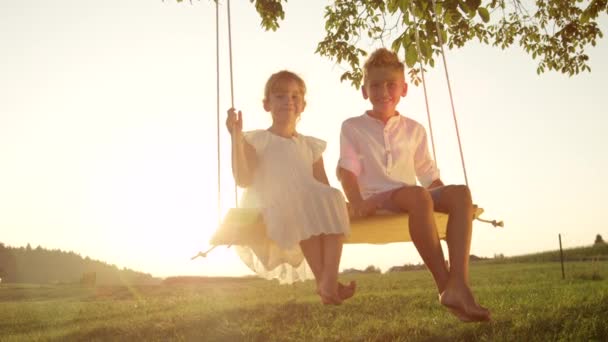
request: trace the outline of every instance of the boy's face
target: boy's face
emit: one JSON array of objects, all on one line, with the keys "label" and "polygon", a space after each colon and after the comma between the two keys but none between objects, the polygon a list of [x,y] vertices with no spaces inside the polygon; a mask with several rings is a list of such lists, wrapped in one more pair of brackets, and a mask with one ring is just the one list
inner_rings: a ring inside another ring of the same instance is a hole
[{"label": "boy's face", "polygon": [[373,111],[379,114],[393,114],[396,107],[399,102],[401,97],[405,97],[407,93],[407,85],[405,81],[403,73],[397,70],[391,68],[381,67],[374,67],[369,70],[366,82],[362,88],[362,92],[364,99],[369,99],[373,106]]},{"label": "boy's face", "polygon": [[276,85],[272,88],[268,97],[268,98],[263,101],[265,111],[271,112],[274,123],[287,123],[296,120],[299,115],[303,112],[306,104],[302,90],[295,80],[285,79],[287,80],[279,80]]}]

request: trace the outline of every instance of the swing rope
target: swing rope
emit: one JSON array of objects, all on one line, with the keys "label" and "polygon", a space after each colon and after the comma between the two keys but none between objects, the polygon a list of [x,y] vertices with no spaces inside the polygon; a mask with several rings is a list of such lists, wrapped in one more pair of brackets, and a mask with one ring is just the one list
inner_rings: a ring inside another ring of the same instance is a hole
[{"label": "swing rope", "polygon": [[[432,150],[433,154],[433,159],[435,162],[437,169],[438,167],[438,161],[436,152],[433,132],[430,111],[430,109],[427,92],[425,77],[424,67],[422,62],[419,37],[418,24],[418,19],[416,20],[415,33],[416,45],[419,62],[420,69],[421,73],[425,104],[426,108],[428,125],[430,134]],[[413,16],[413,2],[410,2],[410,10]]]},{"label": "swing rope", "polygon": [[[219,1],[215,1],[216,17],[215,16],[216,26],[216,128],[217,150],[217,202],[218,225],[221,225],[221,192],[220,143],[220,78],[219,37]],[[229,64],[231,105],[234,109],[234,93],[233,80],[231,26],[230,7],[230,0],[227,0],[227,15],[229,54]],[[205,257],[214,249],[219,245],[214,245],[205,251],[201,251],[191,258],[192,261],[198,257]],[[235,155],[234,150],[234,135],[231,135],[233,149],[232,150],[232,160],[235,166],[238,162],[238,159],[234,158]],[[234,192],[235,196],[235,207],[238,208],[238,196],[237,185],[235,184]],[[229,244],[227,248],[232,247]]]},{"label": "swing rope", "polygon": [[[463,172],[466,186],[469,186],[464,156],[456,114],[444,47],[444,43],[440,31],[437,14],[435,10],[436,4],[435,0],[432,0],[432,10],[435,21],[438,41],[440,45],[441,52],[448,89],[453,117],[457,138]],[[220,183],[220,155],[219,122],[220,118],[219,111],[219,76],[219,4],[216,0],[216,50],[217,66],[216,79],[217,91],[217,117],[218,171],[218,221],[219,218],[221,198]],[[427,117],[429,124],[430,135],[434,160],[437,163],[435,144],[432,128],[428,97],[420,47],[420,39],[418,29],[419,20],[416,20],[415,34],[417,50],[423,85]],[[226,0],[227,7],[228,29],[229,59],[231,104],[234,109],[233,65],[232,60],[232,44],[231,33],[230,0]],[[503,221],[487,220],[481,218],[476,215],[477,220],[491,224],[495,227],[503,227]],[[235,157],[235,146],[234,135],[231,134],[233,163],[236,167],[238,161]],[[191,258],[204,257],[220,244],[215,244],[205,252],[201,252]],[[235,183],[235,198],[236,208],[238,208],[238,195],[237,186]],[[410,10],[413,16],[413,6],[410,2]],[[228,247],[232,246],[232,243],[228,243]]]},{"label": "swing rope", "polygon": [[441,50],[441,52],[444,68],[446,79],[449,95],[454,123],[457,137],[460,155],[463,171],[465,182],[468,188],[469,186],[467,174],[464,157],[460,136],[454,103],[453,98],[450,79],[449,77],[448,68],[443,45],[444,45],[438,21],[438,16],[436,12],[436,1],[432,0],[432,10],[435,20],[436,31]]},{"label": "swing rope", "polygon": [[220,133],[220,67],[219,44],[219,6],[217,1],[215,8],[216,18],[216,135],[218,143],[217,144],[217,210],[217,214],[218,224],[221,224],[221,177],[220,158],[221,154],[219,141]]},{"label": "swing rope", "polygon": [[[432,7],[431,9],[433,13],[438,41],[440,45],[446,80],[448,89],[452,112],[457,138],[461,161],[466,186],[469,187],[469,185],[463,151],[458,124],[449,75],[446,57],[445,56],[444,44],[438,22],[438,17],[435,9],[436,5],[435,0],[432,0]],[[418,26],[419,21],[416,20],[415,30],[416,48],[421,72],[427,115],[434,160],[437,166],[437,159],[435,149],[435,145],[431,121],[430,111],[428,102],[428,98],[421,53]],[[489,223],[496,227],[504,227],[504,223],[502,221],[492,220],[487,220],[477,216],[476,219],[482,222]],[[410,10],[413,16],[414,12],[413,2],[410,2]]]},{"label": "swing rope", "polygon": [[[230,0],[227,0],[226,4],[227,6],[227,15],[228,37],[229,59],[230,88],[231,102],[231,107],[234,108],[234,97],[233,74],[232,42],[231,35],[231,19]],[[232,149],[233,163],[236,167],[238,164],[238,159],[234,157],[236,154],[234,152],[235,146],[234,135],[231,135],[233,151]],[[235,207],[238,208],[238,191],[236,182],[234,187],[235,203]],[[218,140],[218,146],[219,144],[219,138]],[[217,6],[217,0],[216,3]]]}]

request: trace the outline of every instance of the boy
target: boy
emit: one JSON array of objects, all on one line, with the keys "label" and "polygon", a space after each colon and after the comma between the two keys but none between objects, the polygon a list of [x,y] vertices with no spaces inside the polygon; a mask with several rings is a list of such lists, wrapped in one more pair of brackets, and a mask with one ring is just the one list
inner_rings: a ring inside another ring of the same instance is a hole
[{"label": "boy", "polygon": [[[357,217],[372,215],[377,208],[397,212],[408,212],[411,237],[421,257],[432,274],[438,289],[440,303],[445,306],[463,322],[490,320],[490,312],[475,301],[468,283],[469,271],[468,267],[474,209],[469,189],[462,185],[443,185],[435,164],[428,152],[426,133],[424,127],[413,120],[399,114],[396,109],[401,97],[406,97],[407,89],[404,74],[404,65],[394,52],[381,48],[372,53],[363,68],[364,73],[363,96],[373,107],[360,116],[347,119],[342,123],[340,144],[340,159],[338,165],[338,176],[351,206],[351,213]],[[447,242],[449,253],[449,270],[446,264],[436,229],[433,213],[434,209],[448,213]],[[421,182],[422,186],[416,186],[416,177]]]}]

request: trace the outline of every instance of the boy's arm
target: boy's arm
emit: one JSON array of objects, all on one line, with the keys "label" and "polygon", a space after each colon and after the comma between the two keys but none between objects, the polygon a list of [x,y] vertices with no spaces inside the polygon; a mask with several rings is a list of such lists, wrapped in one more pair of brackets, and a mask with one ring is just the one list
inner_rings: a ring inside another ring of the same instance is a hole
[{"label": "boy's arm", "polygon": [[431,189],[444,186],[444,183],[440,180],[442,179],[435,179],[428,187],[428,189]]},{"label": "boy's arm", "polygon": [[371,215],[375,212],[375,206],[362,198],[357,177],[354,173],[344,168],[338,167],[338,175],[344,191],[349,203],[349,211],[352,216],[359,217],[363,217]]},{"label": "boy's arm", "polygon": [[429,152],[427,137],[425,129],[421,127],[419,132],[417,145],[414,156],[414,162],[416,174],[418,179],[423,186],[429,189],[444,185],[440,179],[440,175],[435,162],[432,158]]},{"label": "boy's arm", "polygon": [[358,183],[357,176],[352,172],[341,167],[338,167],[338,176],[348,201],[352,204],[358,203],[363,201]]},{"label": "boy's arm", "polygon": [[357,217],[367,216],[373,214],[375,210],[375,206],[373,206],[362,198],[357,175],[361,168],[359,156],[359,152],[355,143],[356,139],[352,137],[353,131],[352,127],[346,121],[342,124],[340,136],[340,158],[336,172],[349,203],[349,215]]}]

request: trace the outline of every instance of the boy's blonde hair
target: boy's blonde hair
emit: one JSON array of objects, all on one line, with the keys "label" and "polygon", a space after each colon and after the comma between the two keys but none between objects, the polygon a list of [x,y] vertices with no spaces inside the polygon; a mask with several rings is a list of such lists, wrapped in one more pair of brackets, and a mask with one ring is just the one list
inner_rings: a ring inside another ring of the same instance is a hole
[{"label": "boy's blonde hair", "polygon": [[365,63],[363,67],[363,76],[364,84],[366,84],[370,70],[374,68],[381,68],[379,67],[388,68],[399,72],[404,75],[405,67],[404,63],[400,61],[396,53],[392,51],[385,48],[379,48],[372,53],[369,57]]},{"label": "boy's blonde hair", "polygon": [[266,83],[264,93],[264,100],[268,100],[270,95],[279,82],[287,80],[292,80],[296,82],[302,92],[302,96],[304,96],[306,92],[306,87],[305,83],[301,77],[294,73],[287,70],[283,70],[276,73],[272,74]]}]

